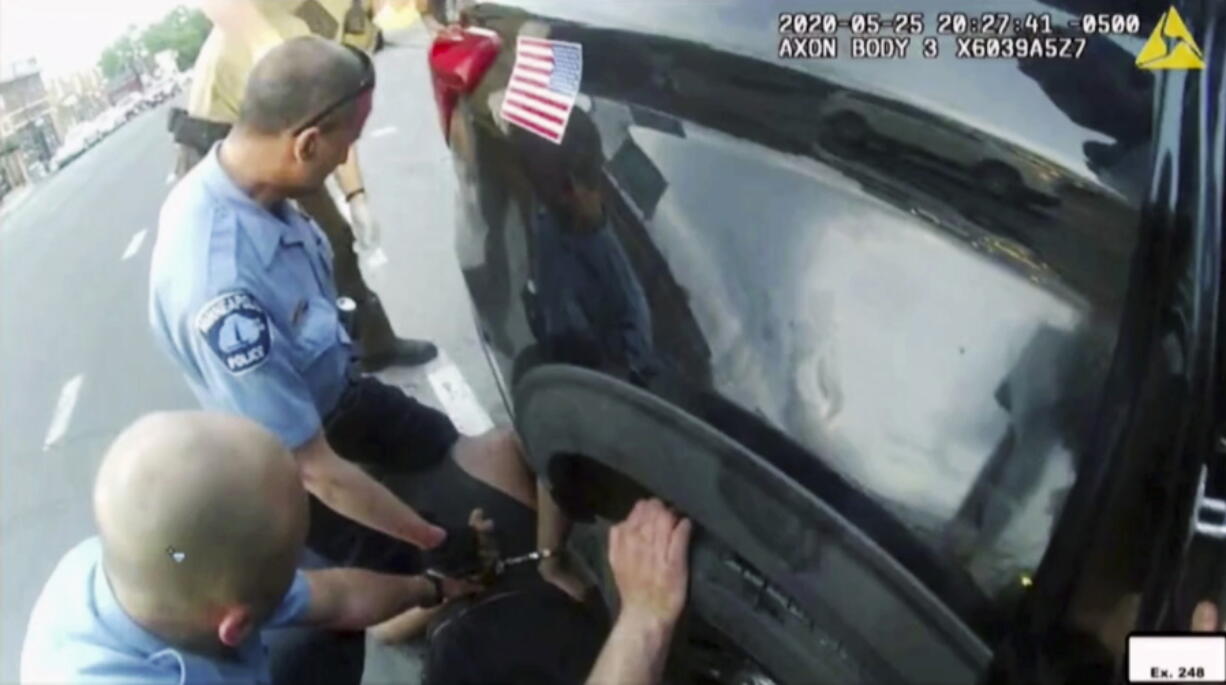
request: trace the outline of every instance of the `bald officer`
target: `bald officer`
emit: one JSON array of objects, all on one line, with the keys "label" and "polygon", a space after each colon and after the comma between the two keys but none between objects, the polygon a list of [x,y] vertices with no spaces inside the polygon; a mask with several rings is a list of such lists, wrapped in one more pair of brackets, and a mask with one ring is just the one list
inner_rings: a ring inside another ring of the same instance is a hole
[{"label": "bald officer", "polygon": [[123,684],[269,683],[271,678],[261,630],[297,623],[345,630],[359,630],[413,606],[468,592],[473,588],[459,581],[379,574],[352,568],[305,572],[296,569],[307,527],[307,503],[293,458],[272,435],[253,422],[232,415],[180,412],[150,415],[137,421],[117,438],[105,456],[94,484],[94,513],[99,535],[76,545],[58,564],[37,600],[28,624],[20,665],[22,683]]},{"label": "bald officer", "polygon": [[[196,59],[186,112],[171,125],[180,147],[179,175],[194,166],[237,120],[248,75],[257,60],[282,41],[311,34],[370,52],[374,49],[378,33],[372,19],[375,7],[373,0],[204,0],[201,6],[215,25]],[[356,301],[355,336],[360,344],[364,369],[374,371],[393,365],[420,365],[437,356],[436,346],[426,341],[397,338],[377,295],[364,283],[353,241],[372,247],[378,240],[378,228],[369,207],[355,149],[350,151],[350,157],[338,167],[335,177],[349,207],[352,228],[323,186],[294,199],[322,228],[334,254],[334,279],[341,294]]]},{"label": "bald officer", "polygon": [[[184,373],[205,408],[229,411],[254,419],[273,432],[297,457],[306,489],[315,496],[308,545],[330,561],[390,571],[413,571],[413,559],[403,541],[427,550],[443,543],[445,531],[426,521],[354,462],[397,473],[453,473],[464,482],[438,485],[449,492],[465,491],[474,479],[537,511],[538,545],[559,549],[568,524],[545,487],[537,487],[512,432],[494,431],[478,437],[461,437],[447,416],[352,368],[349,339],[339,321],[331,275],[332,255],[317,226],[285,201],[318,188],[356,141],[369,114],[375,75],[366,55],[314,37],[302,37],[277,46],[252,69],[236,127],[172,191],[161,212],[151,269],[149,314],[155,336]],[[555,556],[541,564],[542,576],[573,594],[581,594],[582,586]]]}]

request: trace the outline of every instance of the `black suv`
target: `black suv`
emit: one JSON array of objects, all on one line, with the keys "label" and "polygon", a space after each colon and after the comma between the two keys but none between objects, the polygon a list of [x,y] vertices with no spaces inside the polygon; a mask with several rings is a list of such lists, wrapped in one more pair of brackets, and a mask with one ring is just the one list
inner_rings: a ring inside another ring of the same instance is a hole
[{"label": "black suv", "polygon": [[[1223,526],[1205,515],[1224,492],[1218,332],[1223,202],[1226,7],[1212,0],[1176,3],[1206,65],[1200,70],[1139,70],[1135,55],[1169,9],[1167,1],[1010,0],[991,10],[915,0],[905,11],[860,2],[515,0],[501,3],[447,1],[429,59],[442,126],[461,184],[457,249],[491,365],[536,467],[577,520],[574,548],[614,598],[603,559],[602,531],[644,493],[655,493],[696,521],[690,612],[672,661],[679,678],[736,683],[1097,683],[1121,678],[1127,633],[1186,628],[1195,601],[1220,598]],[[905,57],[853,60],[851,50],[882,50],[887,38]]]}]

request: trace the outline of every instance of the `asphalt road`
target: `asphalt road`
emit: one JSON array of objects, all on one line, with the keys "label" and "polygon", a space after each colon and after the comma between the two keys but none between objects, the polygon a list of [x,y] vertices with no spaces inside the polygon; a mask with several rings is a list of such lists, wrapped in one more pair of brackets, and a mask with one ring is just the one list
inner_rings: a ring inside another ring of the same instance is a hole
[{"label": "asphalt road", "polygon": [[[95,469],[109,441],[136,417],[152,410],[195,407],[194,398],[150,337],[145,312],[150,251],[159,207],[167,194],[174,151],[165,129],[167,107],[141,115],[36,189],[29,199],[0,220],[0,461],[0,683],[15,682],[27,615],[50,570],[69,547],[91,534],[90,493]],[[425,66],[425,36],[418,27],[377,56],[379,81],[373,114],[359,148],[372,208],[381,225],[388,263],[367,279],[380,293],[399,333],[436,340],[461,373],[481,407],[465,406],[465,393],[439,402],[440,377],[452,387],[455,370],[445,360],[399,380],[434,404],[463,413],[472,421],[505,421],[486,362],[480,350],[452,246],[454,177],[442,139]],[[376,674],[397,666],[395,656],[375,652]]]}]

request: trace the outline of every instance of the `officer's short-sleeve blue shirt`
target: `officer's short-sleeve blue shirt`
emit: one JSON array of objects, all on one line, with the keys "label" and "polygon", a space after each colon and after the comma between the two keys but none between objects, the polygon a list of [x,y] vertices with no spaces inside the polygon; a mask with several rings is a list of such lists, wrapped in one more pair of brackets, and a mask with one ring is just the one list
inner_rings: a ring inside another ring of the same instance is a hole
[{"label": "officer's short-sleeve blue shirt", "polygon": [[[85,540],[67,553],[56,567],[35,604],[27,628],[21,656],[21,683],[68,683],[84,685],[194,685],[230,683],[271,683],[265,646],[257,632],[235,651],[233,659],[219,660],[172,647],[134,622],[118,603],[103,570],[101,544],[97,537]],[[310,588],[305,576],[299,571],[280,606],[262,629],[290,626],[303,620],[310,602]]]},{"label": "officer's short-sleeve blue shirt", "polygon": [[334,408],[347,381],[352,345],[339,319],[332,270],[332,251],[320,228],[285,201],[268,210],[253,201],[233,181],[218,161],[219,144],[178,183],[162,207],[151,266],[149,316],[154,336],[186,375],[190,386],[204,407],[249,416],[275,433],[289,449],[299,448],[320,431],[323,417]]}]

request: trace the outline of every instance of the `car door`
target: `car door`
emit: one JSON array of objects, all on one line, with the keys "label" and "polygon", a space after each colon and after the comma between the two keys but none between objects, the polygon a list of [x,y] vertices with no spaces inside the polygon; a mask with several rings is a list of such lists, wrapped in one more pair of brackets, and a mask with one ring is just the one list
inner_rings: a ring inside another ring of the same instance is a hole
[{"label": "car door", "polygon": [[[469,5],[459,18],[494,48],[479,79],[436,71],[444,124],[462,184],[459,250],[480,328],[534,464],[573,513],[589,517],[596,532],[641,492],[664,496],[698,521],[695,605],[702,623],[782,682],[972,682],[986,672],[994,648],[1029,597],[1049,584],[1039,576],[1057,557],[1069,505],[1103,466],[1092,457],[1098,409],[1122,391],[1109,381],[1118,351],[1134,349],[1124,303],[1138,276],[1137,248],[1150,238],[1139,208],[1149,177],[1151,108],[1129,54],[1104,42],[1081,64],[937,61],[782,63],[774,57],[776,6],[729,3],[723,15],[682,3],[579,6],[543,1]],[[889,150],[864,149],[823,139],[820,113],[830,100],[865,98],[886,98],[915,122],[968,127],[985,150],[1024,149],[1066,181],[1052,201],[1039,206],[991,192]],[[598,188],[606,221],[579,231],[549,215],[565,178],[536,167],[559,152],[501,115],[521,36],[582,45],[583,79],[566,130],[594,129],[601,170]],[[847,14],[860,5],[830,3],[829,11]],[[1039,3],[1017,2],[1016,12],[1045,9]],[[449,96],[451,77],[465,89]]]},{"label": "car door", "polygon": [[1206,600],[1222,606],[1223,555],[1220,498],[1223,492],[1221,294],[1224,153],[1222,77],[1226,15],[1216,3],[1188,2],[1177,6],[1204,52],[1204,70],[1163,72],[1158,75],[1154,170],[1146,202],[1145,231],[1149,236],[1138,252],[1121,336],[1128,341],[1117,350],[1086,463],[1041,568],[1008,636],[997,651],[990,683],[1054,683],[1126,681],[1125,638],[1133,630],[1187,632],[1195,605]]}]

